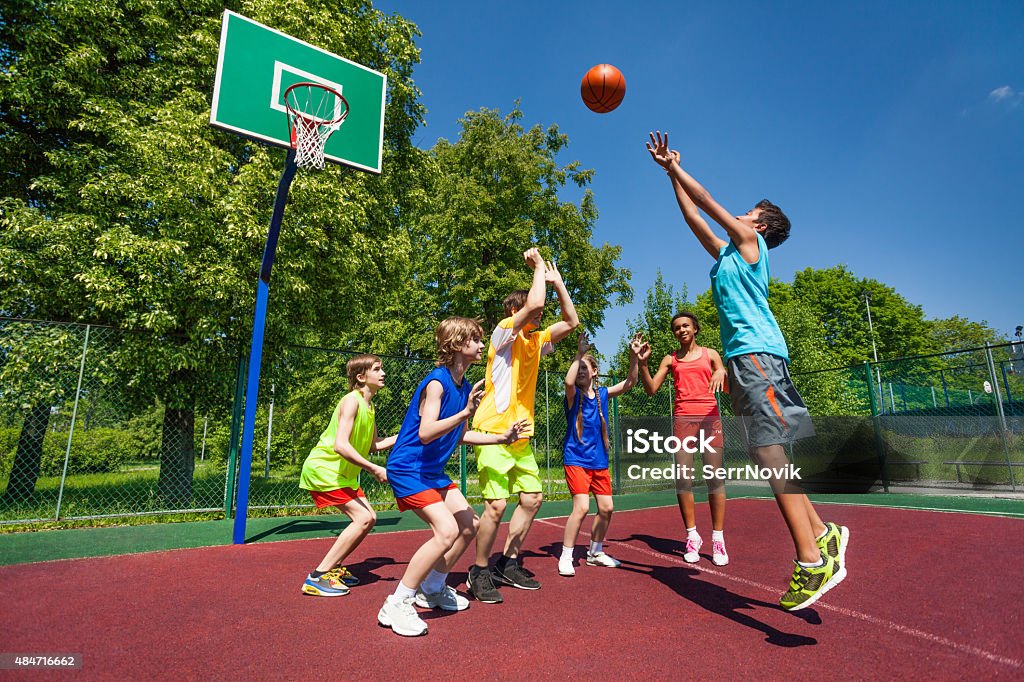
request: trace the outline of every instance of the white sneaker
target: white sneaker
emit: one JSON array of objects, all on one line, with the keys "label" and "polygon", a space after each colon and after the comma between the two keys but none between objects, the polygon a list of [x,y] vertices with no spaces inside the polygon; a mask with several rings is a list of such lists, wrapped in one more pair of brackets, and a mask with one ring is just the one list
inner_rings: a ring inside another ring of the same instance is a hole
[{"label": "white sneaker", "polygon": [[575,570],[572,559],[566,559],[560,558],[558,561],[558,572],[560,576],[571,577],[575,576]]},{"label": "white sneaker", "polygon": [[713,541],[713,563],[718,566],[726,566],[729,562],[729,557],[725,547],[724,539],[722,540],[717,540]]},{"label": "white sneaker", "polygon": [[696,563],[700,560],[699,551],[702,545],[702,540],[699,536],[695,536],[695,538],[687,538],[686,549],[683,557],[686,562],[691,563]]},{"label": "white sneaker", "polygon": [[421,620],[413,607],[415,597],[409,597],[398,600],[391,594],[385,600],[377,616],[378,622],[381,626],[389,627],[397,634],[408,637],[426,635],[428,629],[426,623]]},{"label": "white sneaker", "polygon": [[435,609],[439,608],[445,611],[460,611],[469,608],[469,600],[462,596],[457,594],[452,587],[445,585],[439,593],[427,593],[421,589],[417,590],[415,601],[417,607]]},{"label": "white sneaker", "polygon": [[587,565],[615,568],[618,567],[622,564],[619,560],[613,558],[604,552],[602,551],[594,554],[588,552],[587,557]]}]

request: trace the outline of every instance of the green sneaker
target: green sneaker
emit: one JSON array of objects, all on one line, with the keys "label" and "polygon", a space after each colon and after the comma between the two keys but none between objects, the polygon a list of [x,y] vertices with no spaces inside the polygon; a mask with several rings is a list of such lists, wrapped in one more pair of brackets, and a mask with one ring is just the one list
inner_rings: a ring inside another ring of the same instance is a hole
[{"label": "green sneaker", "polygon": [[818,600],[821,596],[841,582],[846,576],[846,569],[839,566],[837,560],[822,553],[824,563],[821,567],[806,568],[795,562],[794,572],[788,590],[780,599],[780,604],[786,611],[793,611],[808,607]]},{"label": "green sneaker", "polygon": [[846,568],[845,557],[850,536],[849,529],[844,526],[840,526],[832,522],[825,522],[826,530],[825,534],[816,540],[818,547],[823,554],[837,561],[840,568]]}]

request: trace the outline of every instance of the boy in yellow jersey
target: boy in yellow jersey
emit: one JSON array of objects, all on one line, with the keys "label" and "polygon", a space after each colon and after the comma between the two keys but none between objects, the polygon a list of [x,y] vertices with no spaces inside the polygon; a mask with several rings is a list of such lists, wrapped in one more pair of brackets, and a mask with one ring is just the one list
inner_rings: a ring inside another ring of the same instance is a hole
[{"label": "boy in yellow jersey", "polygon": [[371,531],[376,521],[375,511],[368,503],[359,482],[360,470],[366,470],[382,483],[387,482],[386,470],[365,458],[370,452],[392,447],[396,437],[377,438],[372,400],[377,391],[383,387],[385,375],[380,358],[374,355],[364,354],[353,358],[345,365],[351,390],[339,402],[327,427],[303,464],[299,487],[309,491],[317,507],[335,506],[352,521],[339,536],[317,567],[307,577],[302,587],[303,594],[329,597],[346,595],[350,586],[359,582],[341,563]]},{"label": "boy in yellow jersey", "polygon": [[[580,322],[560,274],[554,264],[545,262],[535,247],[523,253],[525,261],[534,271],[531,289],[512,292],[504,301],[505,317],[494,330],[490,340],[485,378],[485,394],[474,416],[473,429],[490,434],[504,434],[516,421],[527,420],[529,424],[523,438],[511,444],[480,446],[477,451],[478,470],[485,504],[476,539],[476,563],[470,569],[468,584],[470,594],[483,603],[501,603],[502,597],[495,587],[494,582],[535,591],[541,584],[519,567],[517,557],[542,502],[542,490],[538,466],[528,438],[533,432],[535,391],[541,357],[553,351],[553,345],[573,331]],[[520,499],[511,519],[505,548],[493,571],[489,570],[489,556],[510,495],[517,493]],[[540,331],[547,283],[552,285],[559,300],[562,320]]]}]

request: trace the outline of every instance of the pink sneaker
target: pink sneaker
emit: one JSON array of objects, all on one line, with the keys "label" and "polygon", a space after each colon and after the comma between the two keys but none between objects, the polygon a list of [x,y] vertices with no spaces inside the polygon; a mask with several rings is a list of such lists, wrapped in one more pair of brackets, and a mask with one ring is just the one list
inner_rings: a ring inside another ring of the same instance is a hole
[{"label": "pink sneaker", "polygon": [[713,540],[713,563],[718,566],[726,566],[729,562],[729,558],[725,546],[724,540]]},{"label": "pink sneaker", "polygon": [[684,555],[684,560],[689,563],[695,563],[699,561],[699,550],[703,544],[702,540],[699,536],[695,536],[692,538],[688,538]]}]

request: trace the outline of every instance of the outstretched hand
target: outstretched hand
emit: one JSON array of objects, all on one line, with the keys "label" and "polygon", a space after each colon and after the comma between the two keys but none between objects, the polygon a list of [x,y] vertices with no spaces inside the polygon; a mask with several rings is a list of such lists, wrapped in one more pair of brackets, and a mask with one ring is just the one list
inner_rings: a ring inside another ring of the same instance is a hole
[{"label": "outstretched hand", "polygon": [[[673,152],[669,149],[667,133],[663,136],[659,130],[655,133],[649,133],[650,142],[646,143],[646,147],[654,161],[663,168],[667,170],[671,166],[673,159]],[[678,160],[678,153],[675,158]]]},{"label": "outstretched hand", "polygon": [[466,414],[466,418],[471,418],[475,413],[484,395],[484,390],[483,386],[486,380],[482,379],[475,383],[471,390],[465,410]]},{"label": "outstretched hand", "polygon": [[561,273],[558,271],[557,266],[553,261],[547,261],[545,265],[546,269],[545,272],[545,283],[552,284],[563,283]]},{"label": "outstretched hand", "polygon": [[526,419],[522,419],[513,424],[502,436],[501,444],[510,444],[520,439],[522,435],[529,427],[529,421]]},{"label": "outstretched hand", "polygon": [[582,356],[585,353],[592,348],[592,345],[590,344],[589,337],[586,331],[582,330],[580,333],[578,341],[578,355]]},{"label": "outstretched hand", "polygon": [[631,353],[639,358],[641,350],[643,349],[646,344],[643,339],[642,334],[638,332],[632,338],[629,344],[629,348]]},{"label": "outstretched hand", "polygon": [[545,265],[544,260],[539,251],[536,247],[525,250],[523,254],[524,259],[529,266],[535,269],[539,267],[543,268]]}]

